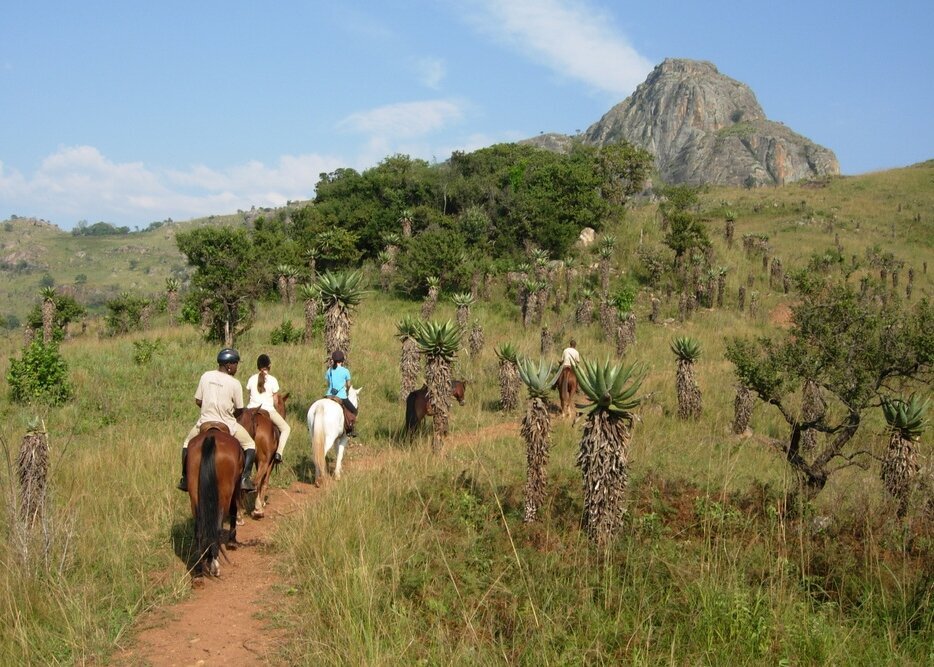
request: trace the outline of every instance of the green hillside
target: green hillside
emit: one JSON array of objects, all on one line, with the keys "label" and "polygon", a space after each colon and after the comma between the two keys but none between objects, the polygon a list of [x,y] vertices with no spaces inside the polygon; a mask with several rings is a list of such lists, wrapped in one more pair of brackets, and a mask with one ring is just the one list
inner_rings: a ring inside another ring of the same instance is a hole
[{"label": "green hillside", "polygon": [[[527,457],[518,426],[526,411],[524,390],[517,410],[501,413],[496,347],[508,342],[535,360],[541,355],[541,325],[525,327],[504,275],[494,276],[489,295],[470,307],[486,336],[479,355],[457,354],[453,375],[469,380],[466,406],[452,406],[451,435],[441,455],[432,455],[427,431],[411,443],[400,437],[398,322],[405,315],[418,316],[422,301],[379,288],[380,267],[368,259],[363,266],[370,289],[354,314],[349,356],[356,386],[363,386],[358,443],[344,466],[344,477],[309,511],[284,516],[274,544],[264,551],[288,580],[267,620],[284,630],[283,664],[930,664],[934,657],[934,517],[921,489],[901,520],[879,477],[890,435],[880,409],[869,410],[851,445],[867,454],[834,474],[814,501],[797,510],[784,504],[796,481],[777,446],[788,438],[788,426],[775,408],[758,401],[745,435],[731,433],[737,379],[726,356],[726,336],[781,336],[800,297],[770,282],[759,256],[743,252],[743,235],[763,235],[787,272],[839,259],[830,272],[841,277],[856,257],[850,283],[879,275],[878,262],[900,271],[898,293],[904,296],[909,268],[914,276],[911,306],[932,295],[934,231],[934,161],[907,168],[777,188],[705,190],[697,213],[712,240],[713,265],[726,268],[723,307],[702,307],[680,322],[678,294],[647,283],[645,255],[665,249],[658,203],[636,203],[602,232],[617,239],[609,262],[613,290],[634,286],[635,337],[622,360],[641,363],[645,374],[629,450],[628,505],[622,531],[605,552],[593,546],[580,526],[585,498],[577,458],[582,428],[554,417],[546,495],[538,523],[522,522]],[[144,609],[189,596],[187,564],[193,551],[189,500],[175,490],[180,440],[198,415],[191,399],[199,374],[212,367],[218,347],[190,325],[175,324],[159,313],[145,330],[108,337],[99,318],[60,345],[76,395],[62,407],[21,406],[0,393],[0,434],[9,464],[0,473],[11,500],[1,517],[0,598],[7,622],[0,625],[0,660],[3,664],[106,663]],[[81,238],[16,219],[2,226],[0,258],[29,250],[38,269],[3,269],[3,313],[23,314],[33,305],[46,270],[59,286],[86,274],[86,294],[131,291],[146,295],[162,293],[166,277],[189,272],[173,241],[177,231],[210,222],[244,224],[235,219],[196,221],[114,238]],[[259,302],[255,325],[235,342],[245,360],[237,377],[244,382],[258,353],[268,353],[289,400],[292,438],[274,484],[309,481],[310,448],[304,412],[321,395],[324,342],[272,345],[272,334],[286,319],[303,326],[303,304],[284,305],[270,296]],[[43,418],[52,448],[48,519],[39,556],[24,564],[15,531],[16,453],[32,418]],[[555,360],[571,336],[586,360],[617,359],[616,347],[599,326],[577,324],[578,285],[601,260],[592,250],[578,250],[572,299],[546,311],[541,322],[555,338],[544,359]],[[697,340],[702,352],[694,367],[704,407],[698,420],[679,420],[672,340],[683,335]],[[23,352],[17,330],[0,339],[0,374]],[[930,429],[915,443],[922,472],[932,470]],[[740,287],[760,295],[757,314],[736,308]],[[930,395],[930,385],[916,381],[893,387],[893,392]],[[455,319],[454,305],[444,293],[433,319]],[[735,217],[735,244],[729,248],[722,234],[727,216]],[[653,296],[659,301],[659,323],[649,322]]]}]

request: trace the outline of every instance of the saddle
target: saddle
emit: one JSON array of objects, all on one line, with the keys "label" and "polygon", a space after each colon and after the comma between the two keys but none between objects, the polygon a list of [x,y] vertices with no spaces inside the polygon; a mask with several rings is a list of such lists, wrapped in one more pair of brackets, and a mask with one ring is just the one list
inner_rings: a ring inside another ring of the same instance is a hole
[{"label": "saddle", "polygon": [[345,424],[345,432],[352,430],[356,420],[356,416],[345,407],[342,400],[336,396],[331,395],[327,395],[324,397],[337,403],[341,408],[343,412]]},{"label": "saddle", "polygon": [[203,423],[199,427],[199,434],[203,434],[211,430],[218,430],[228,435],[233,435],[228,426],[222,422],[216,421],[208,421]]}]

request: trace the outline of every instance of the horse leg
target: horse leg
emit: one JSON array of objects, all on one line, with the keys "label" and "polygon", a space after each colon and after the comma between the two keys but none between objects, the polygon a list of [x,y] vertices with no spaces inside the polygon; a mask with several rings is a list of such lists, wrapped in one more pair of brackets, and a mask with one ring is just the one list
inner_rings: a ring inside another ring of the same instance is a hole
[{"label": "horse leg", "polygon": [[230,525],[230,529],[227,544],[229,549],[235,549],[239,546],[239,542],[237,540],[237,525],[238,503],[238,495],[235,491],[231,496],[228,509],[228,518]]},{"label": "horse leg", "polygon": [[338,438],[336,445],[337,447],[334,475],[335,480],[340,480],[342,468],[342,460],[344,453],[345,447],[348,441],[347,435],[343,435]]},{"label": "horse leg", "polygon": [[264,517],[265,498],[267,490],[270,471],[270,465],[268,461],[264,460],[260,463],[255,482],[257,491],[255,498],[254,507],[251,516],[255,519],[259,519]]}]

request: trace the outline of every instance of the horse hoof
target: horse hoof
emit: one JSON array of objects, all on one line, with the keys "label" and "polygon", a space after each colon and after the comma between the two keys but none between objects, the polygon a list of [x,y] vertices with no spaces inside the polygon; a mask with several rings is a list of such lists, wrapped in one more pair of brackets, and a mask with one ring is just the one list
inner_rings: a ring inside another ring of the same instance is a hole
[{"label": "horse hoof", "polygon": [[255,519],[260,519],[264,518],[264,511],[254,510],[252,513],[252,517]]},{"label": "horse hoof", "polygon": [[209,565],[209,572],[212,576],[216,577],[220,577],[220,570],[219,561],[213,558]]}]

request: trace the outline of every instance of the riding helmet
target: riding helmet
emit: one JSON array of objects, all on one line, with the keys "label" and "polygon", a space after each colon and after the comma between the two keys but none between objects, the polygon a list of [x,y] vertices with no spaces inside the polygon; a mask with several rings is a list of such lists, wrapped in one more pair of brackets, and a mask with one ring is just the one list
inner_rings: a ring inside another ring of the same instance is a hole
[{"label": "riding helmet", "polygon": [[344,362],[345,356],[343,352],[339,350],[335,350],[331,356],[332,361],[336,363],[340,362]]},{"label": "riding helmet", "polygon": [[224,348],[218,353],[217,362],[219,364],[238,363],[240,360],[240,356],[236,349],[229,348]]}]

